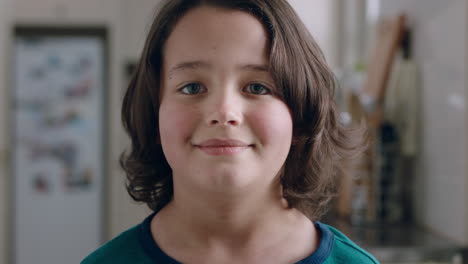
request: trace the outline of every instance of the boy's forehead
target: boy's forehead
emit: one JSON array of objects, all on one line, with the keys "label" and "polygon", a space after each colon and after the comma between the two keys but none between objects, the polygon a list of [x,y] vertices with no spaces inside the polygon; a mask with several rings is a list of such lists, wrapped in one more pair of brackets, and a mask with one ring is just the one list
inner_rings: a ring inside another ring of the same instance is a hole
[{"label": "boy's forehead", "polygon": [[186,14],[178,21],[170,34],[166,42],[169,45],[180,44],[178,45],[193,46],[202,45],[203,48],[208,48],[215,52],[221,44],[226,44],[224,40],[236,41],[232,45],[238,44],[245,40],[250,40],[262,43],[267,39],[267,33],[263,25],[258,19],[246,12],[242,11],[221,9],[210,7],[199,7],[190,11]]},{"label": "boy's forehead", "polygon": [[[218,60],[223,59],[234,63],[240,67],[255,69],[265,68],[268,63],[268,46],[269,46],[267,33],[262,24],[254,16],[242,11],[235,11],[209,7],[198,7],[184,15],[176,25],[166,41],[163,53],[164,60],[168,67],[177,69],[182,68],[206,67],[210,64],[216,64]],[[251,65],[257,65],[252,68]]]}]

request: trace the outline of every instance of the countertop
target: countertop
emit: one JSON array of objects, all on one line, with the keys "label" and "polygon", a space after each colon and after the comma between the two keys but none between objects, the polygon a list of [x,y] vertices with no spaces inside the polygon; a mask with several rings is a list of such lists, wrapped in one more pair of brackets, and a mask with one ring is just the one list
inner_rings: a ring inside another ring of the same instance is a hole
[{"label": "countertop", "polygon": [[366,225],[354,226],[344,221],[335,220],[323,221],[337,228],[359,245],[371,253],[382,263],[444,263],[457,264],[468,263],[468,259],[466,255],[466,249],[460,246],[455,243],[422,228],[414,224],[370,225]]}]

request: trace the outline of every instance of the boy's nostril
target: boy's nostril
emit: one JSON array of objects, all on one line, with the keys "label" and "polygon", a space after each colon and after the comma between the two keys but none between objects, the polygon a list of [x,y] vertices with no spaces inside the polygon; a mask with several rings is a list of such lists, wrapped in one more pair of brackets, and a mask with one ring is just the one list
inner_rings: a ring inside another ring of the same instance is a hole
[{"label": "boy's nostril", "polygon": [[230,125],[236,125],[239,123],[235,120],[231,120],[223,122],[221,122],[218,120],[211,120],[210,123],[210,125],[225,125],[223,126]]}]

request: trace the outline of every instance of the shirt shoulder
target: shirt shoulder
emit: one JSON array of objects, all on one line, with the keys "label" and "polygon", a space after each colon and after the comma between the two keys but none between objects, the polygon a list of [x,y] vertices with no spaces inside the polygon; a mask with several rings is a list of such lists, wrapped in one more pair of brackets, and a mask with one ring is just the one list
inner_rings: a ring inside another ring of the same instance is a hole
[{"label": "shirt shoulder", "polygon": [[84,259],[80,264],[106,264],[110,263],[114,264],[141,263],[152,263],[147,259],[146,255],[142,249],[141,244],[139,240],[139,232],[140,224],[122,233],[96,250]]},{"label": "shirt shoulder", "polygon": [[324,263],[329,264],[380,264],[371,254],[360,247],[342,233],[336,229],[330,226],[325,225],[333,234],[335,238],[331,253],[328,260]]}]

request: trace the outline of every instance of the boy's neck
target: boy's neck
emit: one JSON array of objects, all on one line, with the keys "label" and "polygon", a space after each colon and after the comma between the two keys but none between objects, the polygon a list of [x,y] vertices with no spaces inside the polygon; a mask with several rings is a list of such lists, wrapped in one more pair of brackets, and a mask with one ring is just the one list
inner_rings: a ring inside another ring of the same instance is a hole
[{"label": "boy's neck", "polygon": [[[279,244],[297,238],[297,225],[305,223],[308,219],[296,209],[288,208],[287,202],[281,197],[281,187],[278,192],[250,192],[238,197],[231,197],[230,200],[212,196],[212,194],[191,196],[187,195],[180,195],[176,197],[164,208],[158,214],[153,220],[152,227],[153,235],[159,244],[169,240],[176,241],[184,241],[173,245],[174,249],[187,248],[213,249],[220,248],[233,252],[237,250],[242,251],[257,250],[262,247],[267,251],[269,247],[273,248],[275,244]],[[317,237],[312,230],[308,234],[312,239]]]},{"label": "boy's neck", "polygon": [[209,243],[210,239],[217,240],[235,241],[237,237],[240,242],[245,242],[250,236],[254,236],[256,231],[261,232],[262,227],[268,227],[265,225],[277,223],[271,219],[285,219],[295,210],[288,208],[287,202],[280,197],[261,197],[261,193],[250,193],[229,200],[218,197],[212,197],[209,199],[204,199],[198,195],[195,199],[193,197],[175,198],[167,207],[168,213],[172,214],[175,219],[180,219],[182,224],[195,235],[198,237],[199,243]]}]

